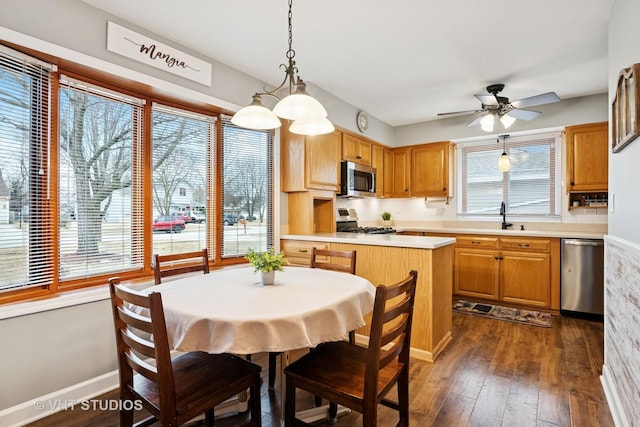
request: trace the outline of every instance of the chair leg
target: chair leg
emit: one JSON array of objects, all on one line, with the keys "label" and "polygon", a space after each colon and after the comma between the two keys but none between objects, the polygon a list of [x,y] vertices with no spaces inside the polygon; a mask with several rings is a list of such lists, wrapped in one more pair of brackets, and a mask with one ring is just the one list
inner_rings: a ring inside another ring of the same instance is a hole
[{"label": "chair leg", "polygon": [[275,384],[276,377],[277,357],[279,353],[275,352],[270,352],[269,355],[269,362],[268,371],[269,369],[268,378],[268,387],[269,389],[273,389]]},{"label": "chair leg", "polygon": [[260,382],[259,378],[253,382],[250,388],[250,405],[251,425],[258,427],[261,427],[261,403],[260,386]]},{"label": "chair leg", "polygon": [[409,426],[409,373],[407,367],[405,366],[398,379],[397,386],[398,395],[399,417],[399,426]]},{"label": "chair leg", "polygon": [[285,407],[285,427],[291,427],[294,425],[295,421],[296,404],[295,400],[296,396],[296,388],[293,381],[287,378],[286,384]]},{"label": "chair leg", "polygon": [[356,343],[355,332],[356,331],[349,331],[348,335],[349,341],[349,343],[354,344]]},{"label": "chair leg", "polygon": [[[338,419],[337,410],[338,412],[338,406],[335,402],[331,402],[330,401],[329,406],[328,420],[330,424],[336,424]],[[362,424],[365,425],[367,424]]]},{"label": "chair leg", "polygon": [[214,425],[215,415],[213,407],[212,409],[206,411],[205,414],[205,419],[207,427],[213,427]]},{"label": "chair leg", "polygon": [[315,395],[314,398],[314,405],[315,407],[319,407],[322,406],[322,397],[317,395]]}]

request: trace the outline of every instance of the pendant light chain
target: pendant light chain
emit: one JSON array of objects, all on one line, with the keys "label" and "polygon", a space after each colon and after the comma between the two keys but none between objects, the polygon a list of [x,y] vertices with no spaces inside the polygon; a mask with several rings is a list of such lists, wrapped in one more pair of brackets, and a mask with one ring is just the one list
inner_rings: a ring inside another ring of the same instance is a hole
[{"label": "pendant light chain", "polygon": [[286,55],[289,61],[288,67],[283,64],[280,66],[284,66],[287,75],[289,79],[289,92],[291,93],[295,84],[295,75],[298,71],[294,61],[295,54],[295,50],[292,49],[292,0],[288,0],[288,49]]}]

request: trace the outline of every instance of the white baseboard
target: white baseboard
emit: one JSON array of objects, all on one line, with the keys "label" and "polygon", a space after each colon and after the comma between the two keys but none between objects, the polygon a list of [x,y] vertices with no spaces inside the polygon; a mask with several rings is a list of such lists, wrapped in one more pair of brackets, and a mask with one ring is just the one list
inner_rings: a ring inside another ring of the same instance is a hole
[{"label": "white baseboard", "polygon": [[606,365],[603,365],[602,374],[600,378],[605,394],[607,401],[615,426],[620,427],[631,427],[627,419],[618,396],[615,386],[609,373]]},{"label": "white baseboard", "polygon": [[91,399],[115,389],[118,388],[118,371],[116,370],[48,394],[0,411],[0,425],[10,427],[18,427],[48,416],[65,409],[65,407],[70,409],[72,405]]},{"label": "white baseboard", "polygon": [[[96,397],[116,389],[119,387],[118,369],[99,376],[14,406],[0,411],[0,426],[13,427],[19,427],[46,417],[63,410],[72,408],[72,406],[81,407],[81,402],[86,402]],[[216,407],[216,416],[234,412],[246,412],[249,408],[246,399],[231,398]],[[176,357],[180,353],[172,350],[172,357]]]}]

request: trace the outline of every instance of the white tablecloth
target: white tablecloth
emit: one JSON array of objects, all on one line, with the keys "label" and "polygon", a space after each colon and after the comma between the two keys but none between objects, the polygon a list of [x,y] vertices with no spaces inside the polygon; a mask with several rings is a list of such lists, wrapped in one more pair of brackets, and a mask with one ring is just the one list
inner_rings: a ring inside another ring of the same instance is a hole
[{"label": "white tablecloth", "polygon": [[183,351],[203,350],[212,353],[232,352],[238,354],[251,354],[266,351],[283,351],[316,346],[323,342],[345,339],[348,331],[365,325],[364,316],[372,311],[375,288],[369,281],[361,277],[345,273],[298,267],[285,267],[285,271],[277,273],[274,285],[263,286],[251,267],[240,267],[213,271],[209,274],[188,276],[148,288],[149,291],[161,292],[170,343],[177,349]]}]

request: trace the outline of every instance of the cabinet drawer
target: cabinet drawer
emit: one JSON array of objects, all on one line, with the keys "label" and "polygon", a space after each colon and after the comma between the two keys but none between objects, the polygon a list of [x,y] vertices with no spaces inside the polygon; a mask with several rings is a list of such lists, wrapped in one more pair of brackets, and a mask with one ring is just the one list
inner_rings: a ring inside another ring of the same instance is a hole
[{"label": "cabinet drawer", "polygon": [[[281,243],[281,248],[291,265],[298,265],[309,266],[311,256],[312,248],[315,247],[318,249],[327,249],[327,244],[323,243],[306,241],[301,241],[283,240]],[[317,258],[321,260],[321,257]]]},{"label": "cabinet drawer", "polygon": [[463,246],[467,247],[480,248],[498,248],[499,239],[496,237],[465,236],[459,235],[456,236],[457,242],[457,247]]},{"label": "cabinet drawer", "polygon": [[533,239],[511,238],[501,238],[500,240],[501,248],[509,250],[526,250],[542,252],[549,252],[551,244],[550,240],[542,239]]}]

